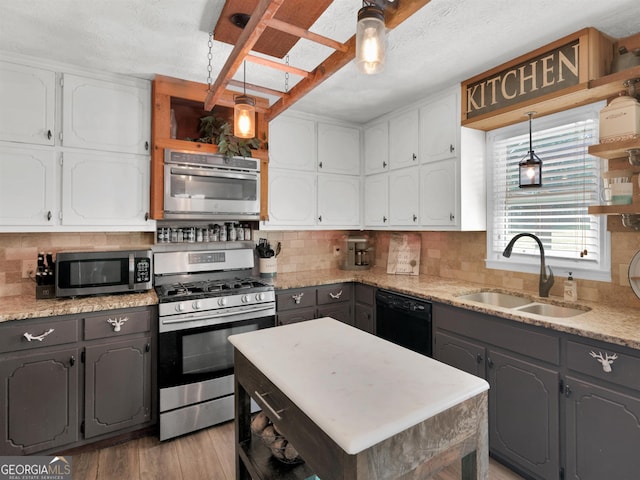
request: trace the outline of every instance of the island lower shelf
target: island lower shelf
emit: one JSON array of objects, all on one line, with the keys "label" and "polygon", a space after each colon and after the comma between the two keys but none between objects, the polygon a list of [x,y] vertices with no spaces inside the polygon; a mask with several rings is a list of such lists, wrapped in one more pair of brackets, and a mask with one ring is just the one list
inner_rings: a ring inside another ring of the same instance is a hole
[{"label": "island lower shelf", "polygon": [[238,443],[238,452],[252,479],[257,480],[304,480],[315,477],[310,467],[305,463],[294,465],[289,465],[281,462],[273,457],[269,448],[262,444],[256,437]]}]

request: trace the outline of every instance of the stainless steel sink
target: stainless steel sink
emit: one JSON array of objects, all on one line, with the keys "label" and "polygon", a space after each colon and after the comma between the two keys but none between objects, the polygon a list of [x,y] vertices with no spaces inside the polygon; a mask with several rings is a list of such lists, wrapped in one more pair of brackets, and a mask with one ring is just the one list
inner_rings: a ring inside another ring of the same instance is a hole
[{"label": "stainless steel sink", "polygon": [[532,300],[525,297],[501,292],[482,291],[479,292],[463,295],[457,297],[458,299],[463,300],[481,303],[504,308],[514,308],[526,305],[531,304]]},{"label": "stainless steel sink", "polygon": [[572,317],[586,312],[589,309],[583,309],[550,304],[545,304],[535,302],[515,309],[520,312],[530,313],[543,316],[561,318]]},{"label": "stainless steel sink", "polygon": [[580,306],[572,307],[536,302],[527,297],[509,293],[489,291],[480,291],[478,292],[457,296],[457,299],[467,301],[479,303],[490,306],[505,308],[518,312],[538,315],[547,317],[564,318],[576,316],[591,310],[589,308]]}]

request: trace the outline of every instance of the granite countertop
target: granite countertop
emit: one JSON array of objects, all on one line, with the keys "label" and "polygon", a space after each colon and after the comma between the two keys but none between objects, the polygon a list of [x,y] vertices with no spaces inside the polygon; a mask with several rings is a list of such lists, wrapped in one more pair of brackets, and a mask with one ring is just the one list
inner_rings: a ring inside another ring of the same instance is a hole
[{"label": "granite countertop", "polygon": [[346,325],[331,318],[323,318],[279,327],[230,336],[229,341],[268,378],[324,432],[349,454],[356,454],[487,390],[487,382],[479,378]]},{"label": "granite countertop", "polygon": [[279,273],[273,280],[274,287],[283,289],[353,281],[381,288],[385,288],[437,302],[443,303],[524,323],[629,347],[640,350],[640,309],[619,307],[580,300],[574,304],[565,302],[559,297],[551,297],[542,299],[536,295],[530,295],[519,292],[509,292],[525,296],[541,303],[550,303],[567,306],[581,306],[591,310],[573,317],[555,318],[521,312],[515,310],[459,300],[457,296],[482,291],[508,292],[504,289],[485,286],[481,284],[425,275],[411,276],[387,274],[385,269],[379,267],[364,271],[355,271],[331,270],[284,274]]},{"label": "granite countertop", "polygon": [[[460,300],[458,296],[483,290],[506,292],[508,290],[492,287],[488,288],[481,284],[425,275],[413,276],[387,274],[386,269],[378,267],[370,270],[352,271],[335,269],[319,270],[294,273],[278,273],[276,277],[268,280],[278,289],[298,288],[344,282],[358,282],[380,288],[384,288],[434,301],[493,315],[512,320],[629,347],[640,350],[640,309],[619,307],[580,300],[575,304],[591,310],[573,317],[554,318]],[[0,322],[113,309],[157,304],[158,300],[154,290],[150,292],[71,299],[36,300],[34,296],[0,297]],[[509,292],[526,296],[535,301],[571,306],[559,297],[540,298],[535,295],[527,295],[516,292]]]},{"label": "granite countertop", "polygon": [[138,307],[158,304],[158,299],[154,290],[150,290],[145,292],[125,294],[72,298],[37,299],[33,296],[12,296],[0,298],[0,323],[5,321],[30,319],[72,314],[94,312],[114,309]]}]

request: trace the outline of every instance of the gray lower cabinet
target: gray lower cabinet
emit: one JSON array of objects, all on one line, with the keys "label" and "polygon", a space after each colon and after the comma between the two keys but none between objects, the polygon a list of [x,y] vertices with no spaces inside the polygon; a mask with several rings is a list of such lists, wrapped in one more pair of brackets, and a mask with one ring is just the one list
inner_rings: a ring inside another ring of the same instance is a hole
[{"label": "gray lower cabinet", "polygon": [[558,479],[560,475],[559,425],[560,341],[558,336],[535,329],[526,328],[510,321],[446,305],[433,303],[434,338],[434,355],[436,359],[472,374],[487,379],[490,385],[489,396],[489,427],[490,449],[492,455],[509,464],[532,478],[541,479]]},{"label": "gray lower cabinet", "polygon": [[354,288],[355,292],[354,313],[354,326],[366,332],[374,334],[376,333],[375,313],[375,296],[376,288],[371,286],[358,283],[356,283]]},{"label": "gray lower cabinet", "polygon": [[3,381],[0,391],[2,406],[0,425],[2,436],[1,455],[25,455],[65,445],[76,441],[79,435],[78,420],[78,383],[79,379],[78,350],[74,348],[58,349],[40,348],[36,351],[4,358],[0,363],[0,374]]},{"label": "gray lower cabinet", "polygon": [[487,379],[490,384],[489,400],[490,453],[527,477],[538,480],[570,480],[637,479],[640,466],[640,351],[506,320],[489,315],[434,303],[434,358],[460,369]]},{"label": "gray lower cabinet", "polygon": [[153,392],[152,322],[155,306],[90,314],[53,317],[42,320],[22,320],[6,322],[0,326],[0,375],[2,379],[0,390],[0,455],[25,455],[43,452],[56,452],[152,424]]},{"label": "gray lower cabinet", "polygon": [[354,325],[353,314],[353,283],[339,283],[315,287],[308,287],[293,289],[280,290],[276,292],[276,307],[277,311],[276,320],[276,325],[282,325],[328,316],[350,325]]},{"label": "gray lower cabinet", "polygon": [[566,480],[637,479],[640,471],[640,355],[635,351],[604,343],[579,341],[570,338],[567,342],[567,374],[565,379],[564,394],[566,401]]}]

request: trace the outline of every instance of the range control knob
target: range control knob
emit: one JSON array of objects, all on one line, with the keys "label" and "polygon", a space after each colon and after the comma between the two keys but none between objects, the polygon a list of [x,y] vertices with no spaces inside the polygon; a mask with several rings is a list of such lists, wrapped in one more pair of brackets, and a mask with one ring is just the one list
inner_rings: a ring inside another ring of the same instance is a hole
[{"label": "range control knob", "polygon": [[185,307],[183,303],[179,303],[175,306],[175,310],[179,312],[184,311]]},{"label": "range control knob", "polygon": [[198,301],[193,302],[192,307],[197,310],[198,309],[202,308],[202,302],[200,300],[196,300]]},{"label": "range control knob", "polygon": [[242,303],[248,303],[250,300],[250,296],[248,295],[243,295],[241,298]]},{"label": "range control knob", "polygon": [[255,297],[257,301],[264,301],[265,297],[265,294],[263,293],[257,293]]},{"label": "range control knob", "polygon": [[227,303],[227,298],[225,297],[223,297],[218,299],[218,305],[221,306],[225,306]]}]

